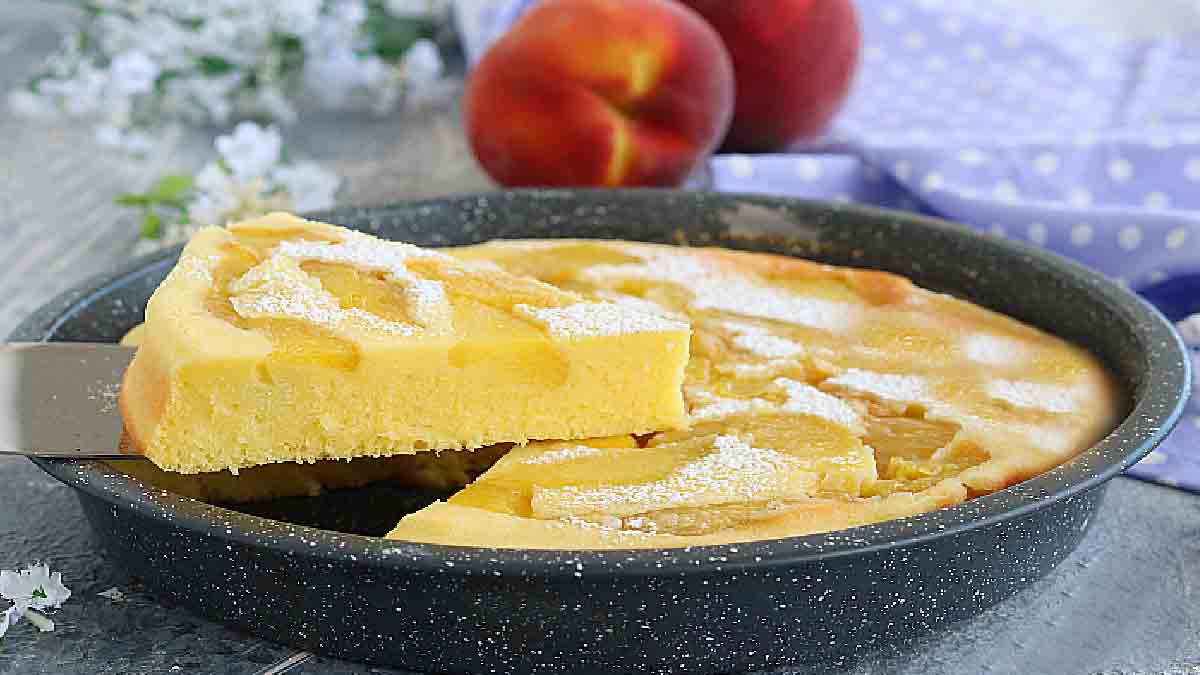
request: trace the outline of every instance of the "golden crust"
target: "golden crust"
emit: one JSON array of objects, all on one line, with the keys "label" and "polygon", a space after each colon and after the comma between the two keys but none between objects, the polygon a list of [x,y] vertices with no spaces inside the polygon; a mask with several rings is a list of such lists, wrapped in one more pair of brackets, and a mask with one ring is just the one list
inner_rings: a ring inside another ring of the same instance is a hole
[{"label": "golden crust", "polygon": [[160,369],[155,368],[152,357],[146,356],[139,360],[135,360],[123,375],[121,388],[118,398],[118,408],[124,422],[128,451],[142,454],[148,432],[144,427],[151,429],[156,426],[165,404],[167,385],[165,377]]}]

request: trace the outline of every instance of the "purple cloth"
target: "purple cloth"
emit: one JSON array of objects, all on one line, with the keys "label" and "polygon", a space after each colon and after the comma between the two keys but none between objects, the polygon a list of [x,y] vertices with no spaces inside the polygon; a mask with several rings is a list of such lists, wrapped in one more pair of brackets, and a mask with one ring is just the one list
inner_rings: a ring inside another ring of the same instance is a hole
[{"label": "purple cloth", "polygon": [[[1177,39],[1136,42],[1113,39],[1007,6],[947,0],[859,2],[864,41],[862,65],[849,99],[825,140],[781,155],[717,155],[708,160],[707,188],[723,191],[767,193],[843,200],[928,213],[1036,244],[1080,261],[1147,295],[1174,321],[1200,311],[1200,42]],[[1200,493],[1200,404],[1193,401],[1181,426],[1161,447],[1128,472],[1135,476]],[[537,0],[508,0],[494,15],[493,37]],[[478,55],[485,45],[468,43],[468,53]]]}]

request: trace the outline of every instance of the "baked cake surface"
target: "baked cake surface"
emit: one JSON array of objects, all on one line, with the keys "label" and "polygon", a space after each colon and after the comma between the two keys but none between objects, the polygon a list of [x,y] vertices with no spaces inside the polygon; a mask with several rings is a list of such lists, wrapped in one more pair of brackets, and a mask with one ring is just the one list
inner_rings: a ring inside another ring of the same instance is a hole
[{"label": "baked cake surface", "polygon": [[691,323],[693,332],[684,390],[692,422],[688,429],[609,439],[533,444],[512,450],[464,491],[402,519],[389,538],[471,546],[562,549],[667,547],[739,542],[830,531],[924,512],[992,492],[1050,469],[1085,449],[1112,428],[1124,407],[1120,392],[1102,366],[1086,351],[1015,320],[951,297],[920,289],[901,277],[879,272],[830,267],[788,257],[721,250],[596,241],[508,241],[448,251],[464,260],[489,262],[581,294]]},{"label": "baked cake surface", "polygon": [[688,355],[688,323],[513,275],[483,260],[469,261],[280,213],[224,228],[206,228],[194,236],[174,268],[149,301],[140,346],[122,384],[121,411],[133,445],[162,469],[184,473],[210,472],[280,462],[404,454],[427,450],[476,448],[499,443],[640,433],[683,426],[687,419],[680,388]]}]

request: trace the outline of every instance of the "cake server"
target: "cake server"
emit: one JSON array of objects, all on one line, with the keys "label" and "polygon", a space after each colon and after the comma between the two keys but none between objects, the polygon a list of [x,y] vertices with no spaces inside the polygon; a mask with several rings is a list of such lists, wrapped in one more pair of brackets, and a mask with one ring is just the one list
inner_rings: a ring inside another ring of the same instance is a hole
[{"label": "cake server", "polygon": [[138,458],[142,455],[121,452],[122,420],[117,407],[121,378],[135,351],[132,347],[101,343],[46,342],[42,343],[6,343],[0,347],[0,455],[17,455],[41,457],[99,459]]}]

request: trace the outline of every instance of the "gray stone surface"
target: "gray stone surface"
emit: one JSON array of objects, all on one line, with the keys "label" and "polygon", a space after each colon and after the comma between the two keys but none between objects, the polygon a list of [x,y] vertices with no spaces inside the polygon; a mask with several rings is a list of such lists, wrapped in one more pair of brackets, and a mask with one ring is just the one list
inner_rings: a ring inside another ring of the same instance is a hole
[{"label": "gray stone surface", "polygon": [[[1128,479],[1117,479],[1085,543],[1048,578],[981,617],[903,653],[866,655],[841,671],[846,674],[1159,672],[1189,666],[1200,669],[1200,497]],[[288,673],[346,673],[399,672],[313,657],[298,663],[296,651],[238,633],[159,604],[105,557],[92,539],[71,490],[51,480],[26,460],[0,458],[0,569],[13,569],[43,559],[62,572],[74,595],[55,617],[59,629],[44,635],[23,623],[0,644],[0,673],[242,673],[283,672],[277,664],[294,663]],[[0,324],[5,334],[30,310],[77,281],[109,268],[126,255],[135,235],[134,220],[111,205],[114,193],[139,189],[165,170],[193,169],[205,160],[209,133],[198,131],[182,137],[145,162],[128,160],[94,149],[88,129],[19,121],[0,108]],[[312,118],[287,133],[292,152],[320,158],[348,179],[341,201],[362,204],[488,188],[487,182],[469,159],[453,106],[384,119],[328,116]],[[49,3],[1,2],[0,7],[0,90],[17,83],[52,46],[71,10]],[[1004,0],[1047,7],[1116,32],[1138,35],[1200,27],[1200,10],[1191,2],[1111,3],[1104,0]],[[114,587],[125,596],[117,601],[97,594]]]}]

